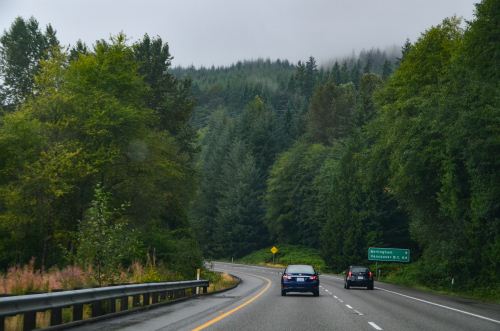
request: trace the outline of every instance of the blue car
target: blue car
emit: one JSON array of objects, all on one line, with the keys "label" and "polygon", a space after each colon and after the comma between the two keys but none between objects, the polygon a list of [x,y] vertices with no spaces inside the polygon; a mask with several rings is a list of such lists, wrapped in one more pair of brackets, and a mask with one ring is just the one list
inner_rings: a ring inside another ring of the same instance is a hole
[{"label": "blue car", "polygon": [[281,280],[281,295],[285,297],[287,292],[312,292],[314,296],[319,296],[319,278],[317,273],[312,266],[308,265],[289,265],[285,270],[282,275]]}]

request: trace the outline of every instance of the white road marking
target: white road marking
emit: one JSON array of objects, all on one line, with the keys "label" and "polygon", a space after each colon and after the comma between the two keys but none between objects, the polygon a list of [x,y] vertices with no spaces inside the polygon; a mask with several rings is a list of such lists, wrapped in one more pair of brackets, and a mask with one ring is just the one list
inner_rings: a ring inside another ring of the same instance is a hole
[{"label": "white road marking", "polygon": [[337,299],[338,298],[335,294],[334,297],[335,298]]},{"label": "white road marking", "polygon": [[383,330],[383,329],[373,322],[369,322],[367,323],[371,325],[371,326],[377,330]]},{"label": "white road marking", "polygon": [[377,289],[388,292],[394,294],[421,302],[440,307],[446,309],[454,311],[471,316],[490,321],[496,323],[500,324],[500,320],[497,320],[480,315],[472,313],[458,309],[443,305],[439,304],[429,301],[417,298],[400,293],[393,291],[387,290],[382,288],[376,287],[376,289]]},{"label": "white road marking", "polygon": [[348,309],[353,309],[353,307],[349,305],[346,304],[346,307],[350,308]]},{"label": "white road marking", "polygon": [[357,310],[354,310],[358,315],[362,316],[365,315]]},{"label": "white road marking", "polygon": [[342,303],[344,302],[344,301],[340,299],[337,300]]},{"label": "white road marking", "polygon": [[[446,309],[454,311],[467,315],[471,316],[485,320],[495,323],[500,324],[500,320],[497,320],[480,315],[454,308],[439,304],[429,301],[413,297],[407,295],[377,287],[374,288],[384,291],[405,297],[411,299],[432,305]],[[233,263],[235,264],[228,263],[224,263],[216,262],[222,264],[228,264],[232,267],[236,267],[248,269],[252,269],[256,268],[263,269],[268,269],[266,270],[272,269],[276,270],[277,269],[267,267],[253,266],[250,268],[244,265]],[[336,279],[344,282],[344,279],[340,277],[331,275],[324,274],[323,277]],[[339,302],[344,302],[339,299],[338,298]]]},{"label": "white road marking", "polygon": [[[414,300],[432,305],[460,313],[471,316],[481,319],[489,321],[495,323],[500,324],[500,320],[498,320],[484,316],[476,314],[466,311],[451,307],[443,305],[433,302],[421,299],[393,291],[378,287],[375,287],[375,289],[380,290],[405,297]],[[328,278],[332,278],[343,281],[344,279],[342,278],[330,275],[323,275],[323,277]]]}]

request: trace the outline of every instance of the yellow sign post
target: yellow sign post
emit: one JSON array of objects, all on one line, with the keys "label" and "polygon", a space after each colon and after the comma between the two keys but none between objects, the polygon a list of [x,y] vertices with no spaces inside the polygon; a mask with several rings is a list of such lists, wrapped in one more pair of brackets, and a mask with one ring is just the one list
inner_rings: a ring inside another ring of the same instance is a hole
[{"label": "yellow sign post", "polygon": [[280,250],[276,247],[274,245],[271,249],[271,253],[273,254],[273,264],[275,264],[275,254]]}]

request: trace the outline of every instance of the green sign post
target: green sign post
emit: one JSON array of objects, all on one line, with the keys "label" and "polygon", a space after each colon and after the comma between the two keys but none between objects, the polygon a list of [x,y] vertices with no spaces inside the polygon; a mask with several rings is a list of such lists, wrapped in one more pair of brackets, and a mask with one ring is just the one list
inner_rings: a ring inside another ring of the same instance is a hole
[{"label": "green sign post", "polygon": [[382,248],[370,247],[368,250],[368,260],[374,261],[395,262],[410,262],[410,249],[386,248]]}]

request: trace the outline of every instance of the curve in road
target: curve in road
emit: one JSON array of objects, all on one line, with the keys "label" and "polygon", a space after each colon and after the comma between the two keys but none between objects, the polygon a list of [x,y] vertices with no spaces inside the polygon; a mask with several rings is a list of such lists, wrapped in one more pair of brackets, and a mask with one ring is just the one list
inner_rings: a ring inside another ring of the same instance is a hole
[{"label": "curve in road", "polygon": [[238,287],[223,293],[199,297],[176,304],[74,328],[78,330],[234,330],[383,330],[454,330],[500,330],[500,305],[479,303],[471,300],[436,295],[388,284],[377,284],[375,290],[371,291],[359,288],[343,289],[343,279],[333,275],[321,275],[321,292],[319,297],[314,297],[310,294],[291,293],[285,297],[281,297],[279,269],[224,263],[215,263],[215,269],[240,277],[242,281]]}]

